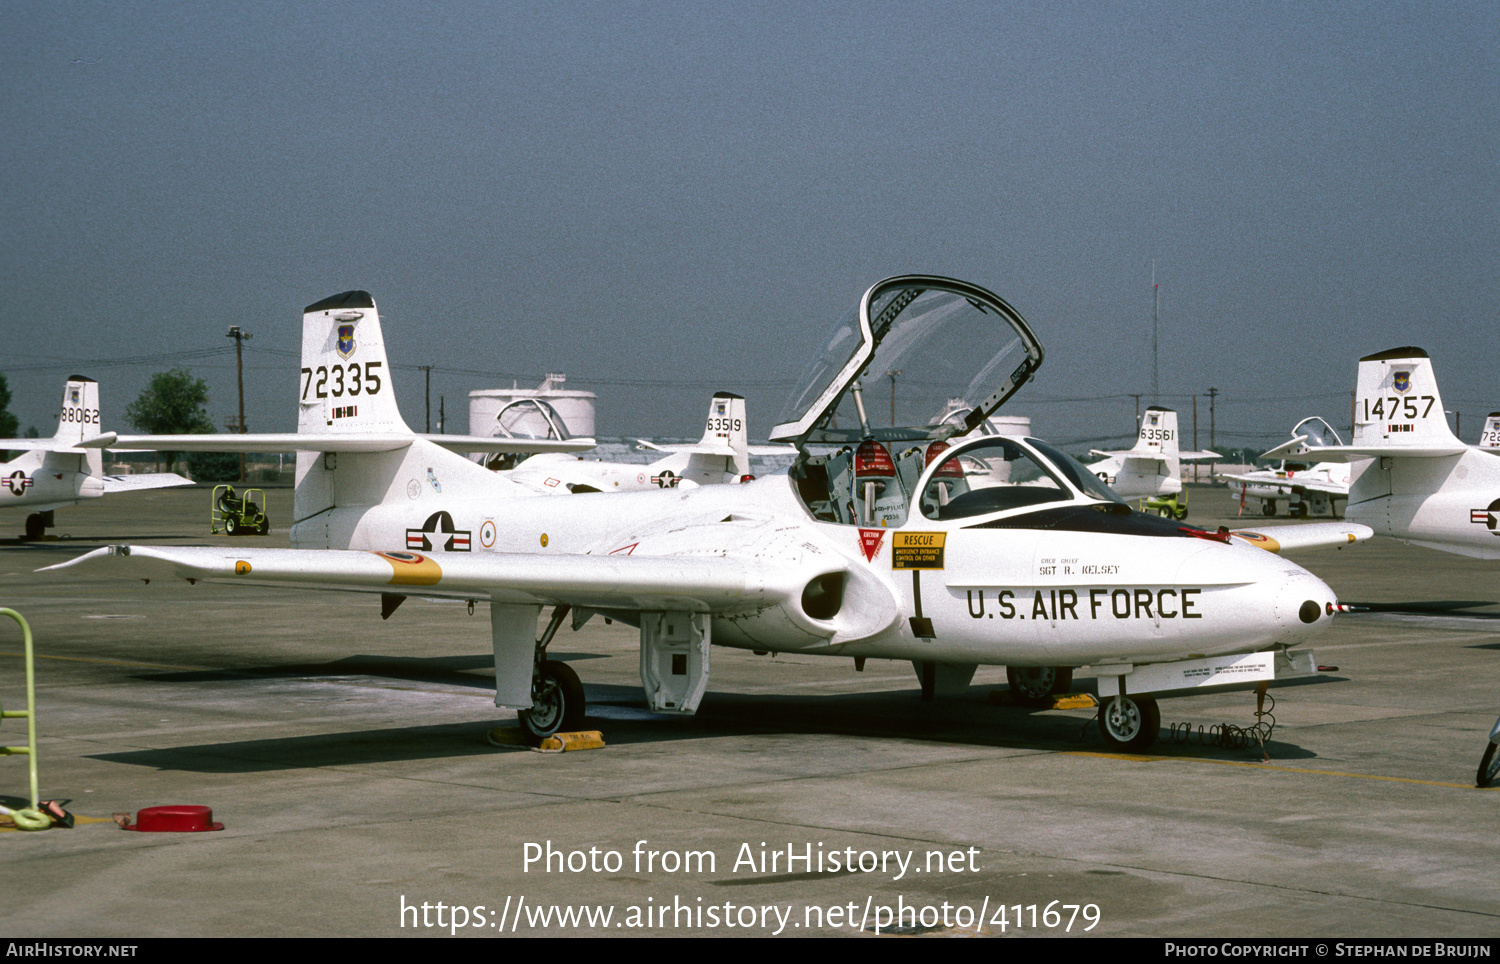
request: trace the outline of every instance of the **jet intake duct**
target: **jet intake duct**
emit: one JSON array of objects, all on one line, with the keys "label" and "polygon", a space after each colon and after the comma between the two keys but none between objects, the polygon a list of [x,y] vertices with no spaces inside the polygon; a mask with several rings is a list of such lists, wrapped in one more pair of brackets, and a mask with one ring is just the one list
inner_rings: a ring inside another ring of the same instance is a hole
[{"label": "jet intake duct", "polygon": [[801,603],[804,613],[811,618],[825,621],[834,619],[842,609],[846,575],[842,571],[825,573],[814,578],[807,583],[801,595]]}]

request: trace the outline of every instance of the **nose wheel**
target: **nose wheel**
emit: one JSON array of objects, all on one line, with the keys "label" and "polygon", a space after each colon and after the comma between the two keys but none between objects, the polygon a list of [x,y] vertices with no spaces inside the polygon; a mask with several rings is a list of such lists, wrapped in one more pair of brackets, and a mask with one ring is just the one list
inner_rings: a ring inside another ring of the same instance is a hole
[{"label": "nose wheel", "polygon": [[1118,696],[1111,698],[1103,698],[1099,713],[1099,728],[1105,744],[1111,749],[1118,752],[1140,752],[1152,745],[1157,738],[1160,727],[1160,712],[1155,700],[1147,697]]},{"label": "nose wheel", "polygon": [[1488,743],[1479,765],[1476,777],[1476,787],[1485,788],[1492,786],[1500,772],[1500,750],[1494,742]]}]

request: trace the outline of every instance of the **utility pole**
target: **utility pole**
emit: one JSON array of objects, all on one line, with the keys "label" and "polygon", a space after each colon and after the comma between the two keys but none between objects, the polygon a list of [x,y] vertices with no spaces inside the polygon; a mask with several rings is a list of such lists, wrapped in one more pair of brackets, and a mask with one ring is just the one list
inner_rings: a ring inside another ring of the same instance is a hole
[{"label": "utility pole", "polygon": [[[247,430],[245,422],[243,387],[242,342],[253,337],[250,333],[243,331],[238,325],[229,327],[226,337],[235,339],[238,392],[238,414],[236,429],[239,434],[245,434]],[[246,478],[245,455],[242,451],[239,455],[239,480],[242,484]]]},{"label": "utility pole", "polygon": [[896,410],[895,406],[896,386],[896,377],[903,373],[901,370],[890,370],[885,373],[890,379],[891,383],[890,410],[891,416],[891,428],[896,427]]},{"label": "utility pole", "polygon": [[[1197,397],[1195,394],[1192,398],[1193,443],[1193,447],[1194,451],[1199,451],[1197,414]],[[1198,480],[1198,472],[1200,460],[1195,459],[1193,463],[1193,476],[1195,484]]]},{"label": "utility pole", "polygon": [[[1216,451],[1216,444],[1215,431],[1216,427],[1215,418],[1215,404],[1218,391],[1216,387],[1210,387],[1207,393],[1210,399],[1210,450]],[[1210,465],[1210,478],[1213,478],[1215,465]]]},{"label": "utility pole", "polygon": [[440,395],[439,431],[440,434],[445,434],[445,413],[444,408],[445,396]]},{"label": "utility pole", "polygon": [[417,366],[425,372],[425,382],[424,409],[425,423],[424,434],[431,434],[430,401],[430,377],[431,365],[426,366]]}]

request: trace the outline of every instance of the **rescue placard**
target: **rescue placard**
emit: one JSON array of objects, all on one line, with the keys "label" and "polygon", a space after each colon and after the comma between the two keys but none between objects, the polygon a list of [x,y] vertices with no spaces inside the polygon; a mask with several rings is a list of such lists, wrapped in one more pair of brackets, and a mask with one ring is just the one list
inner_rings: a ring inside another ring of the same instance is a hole
[{"label": "rescue placard", "polygon": [[925,569],[940,570],[944,568],[944,544],[946,532],[894,532],[892,547],[892,569],[897,570],[916,570]]}]

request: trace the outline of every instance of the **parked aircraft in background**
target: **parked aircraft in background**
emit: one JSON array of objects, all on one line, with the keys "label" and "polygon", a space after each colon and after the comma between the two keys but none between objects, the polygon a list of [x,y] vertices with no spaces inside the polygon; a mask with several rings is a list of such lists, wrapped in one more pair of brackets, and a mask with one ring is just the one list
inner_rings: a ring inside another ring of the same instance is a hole
[{"label": "parked aircraft in background", "polygon": [[1480,437],[1478,448],[1489,451],[1500,450],[1500,412],[1492,412],[1488,416]]},{"label": "parked aircraft in background", "polygon": [[[1477,558],[1500,559],[1500,452],[1489,435],[1487,444],[1468,446],[1449,429],[1431,360],[1421,348],[1403,347],[1367,356],[1359,360],[1353,438],[1351,445],[1322,445],[1293,439],[1265,456],[1353,463],[1346,520],[1367,524],[1376,532],[1414,544]],[[1484,431],[1492,432],[1496,417],[1492,415]]]},{"label": "parked aircraft in background", "polygon": [[84,376],[72,375],[65,384],[56,433],[49,439],[0,439],[0,451],[20,450],[24,453],[10,462],[0,464],[0,510],[25,510],[25,538],[39,540],[54,523],[53,510],[112,494],[194,484],[189,478],[172,473],[105,475],[103,471],[103,448],[116,437],[101,430],[98,382]]},{"label": "parked aircraft in background", "polygon": [[[1288,502],[1288,513],[1295,517],[1306,517],[1310,514],[1339,516],[1339,503],[1348,501],[1351,477],[1350,465],[1340,462],[1310,463],[1304,460],[1283,459],[1279,467],[1262,469],[1224,477],[1227,487],[1239,496],[1242,511],[1248,501],[1259,500],[1263,516],[1275,516],[1277,500]],[[1321,418],[1311,417],[1300,421],[1292,431],[1293,440],[1263,454],[1262,458],[1274,458],[1291,446],[1340,446],[1342,441],[1333,428]]]},{"label": "parked aircraft in background", "polygon": [[711,398],[704,434],[698,443],[659,445],[637,439],[639,446],[670,454],[648,465],[590,460],[565,454],[540,454],[527,457],[507,473],[510,478],[545,494],[577,494],[671,488],[713,484],[734,484],[749,480],[751,454],[794,455],[795,450],[787,446],[749,446],[744,398],[740,396],[722,391]]},{"label": "parked aircraft in background", "polygon": [[[1100,729],[1109,746],[1140,750],[1156,738],[1160,722],[1152,693],[1210,690],[1317,672],[1311,653],[1294,649],[1328,627],[1338,604],[1330,587],[1292,562],[1265,551],[1350,542],[1369,533],[1365,527],[1330,523],[1243,534],[1203,531],[1134,511],[1077,461],[1038,439],[982,436],[950,446],[950,440],[977,427],[1027,382],[1044,357],[1041,345],[1013,307],[985,289],[952,279],[916,275],[890,278],[871,287],[836,328],[770,438],[795,445],[800,453],[788,473],[740,484],[552,499],[448,451],[406,429],[387,383],[340,416],[343,400],[301,390],[293,549],[112,546],[63,564],[133,578],[365,592],[379,596],[386,617],[409,595],[489,601],[498,706],[514,708],[536,736],[578,727],[584,715],[584,688],[568,664],[547,658],[547,648],[565,621],[576,629],[598,613],[640,628],[641,676],[647,704],[657,712],[692,714],[709,686],[712,643],[752,650],[851,658],[858,670],[868,658],[911,660],[926,695],[965,688],[979,664],[1005,664],[1018,700],[1045,700],[1085,664],[1100,680]],[[361,366],[389,373],[375,303],[366,292],[347,292],[314,304],[304,312],[303,373]],[[860,380],[893,369],[955,397],[984,399],[956,423],[874,427],[866,415]],[[552,611],[538,638],[542,608]]]},{"label": "parked aircraft in background", "polygon": [[1152,498],[1176,495],[1182,492],[1181,461],[1214,460],[1222,456],[1212,451],[1181,451],[1177,412],[1152,405],[1145,412],[1141,420],[1136,444],[1132,449],[1124,451],[1094,451],[1090,454],[1104,457],[1103,461],[1089,464],[1088,468],[1124,499]]}]

